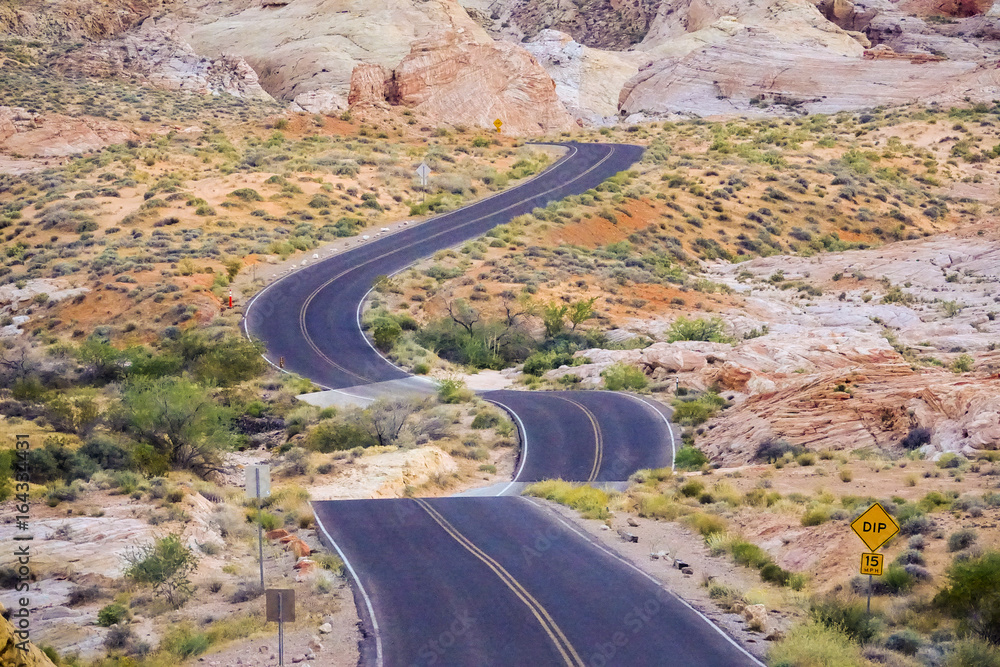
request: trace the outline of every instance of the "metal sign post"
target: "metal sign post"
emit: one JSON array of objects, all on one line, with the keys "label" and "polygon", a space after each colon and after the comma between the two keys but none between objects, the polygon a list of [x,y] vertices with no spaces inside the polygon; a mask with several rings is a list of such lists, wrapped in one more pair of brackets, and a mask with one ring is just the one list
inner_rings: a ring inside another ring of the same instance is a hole
[{"label": "metal sign post", "polygon": [[867,612],[870,617],[870,610],[872,579],[873,575],[882,576],[883,554],[873,553],[899,532],[900,528],[898,523],[879,503],[875,503],[852,523],[851,527],[867,546],[871,552],[862,554],[860,573],[869,575],[868,589]]},{"label": "metal sign post", "polygon": [[285,621],[295,622],[295,594],[294,589],[267,589],[265,593],[266,597],[266,621],[278,623],[279,649],[278,653],[279,659],[279,665],[284,665],[283,658],[283,625]]},{"label": "metal sign post", "polygon": [[259,551],[260,585],[264,586],[262,519],[262,498],[270,495],[270,466],[265,464],[247,466],[246,471],[246,489],[248,497],[255,498],[257,502],[258,543]]},{"label": "metal sign post", "polygon": [[428,182],[428,178],[431,170],[427,164],[422,161],[420,165],[417,167],[416,172],[420,179],[423,190],[422,197],[422,202],[426,202],[426,189]]}]

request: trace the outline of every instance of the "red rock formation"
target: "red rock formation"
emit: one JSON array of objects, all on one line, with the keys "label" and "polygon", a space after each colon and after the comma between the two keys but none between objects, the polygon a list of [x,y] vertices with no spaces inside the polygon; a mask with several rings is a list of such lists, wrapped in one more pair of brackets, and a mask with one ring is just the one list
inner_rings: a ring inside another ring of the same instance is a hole
[{"label": "red rock formation", "polygon": [[361,64],[356,66],[352,72],[348,102],[351,107],[362,106],[385,106],[389,96],[389,84],[392,78],[392,72],[380,65],[374,64]]},{"label": "red rock formation", "polygon": [[0,153],[14,154],[33,157],[60,157],[95,150],[111,144],[121,143],[139,136],[122,123],[87,117],[76,118],[59,114],[36,116],[16,107],[0,107]]},{"label": "red rock formation", "polygon": [[415,43],[410,53],[395,69],[393,79],[399,103],[421,110],[445,123],[469,124],[490,129],[498,117],[503,123],[503,132],[515,135],[539,134],[570,129],[576,124],[557,97],[553,80],[530,54],[518,46],[503,42],[487,44],[460,41],[452,34],[442,39],[427,40]]}]

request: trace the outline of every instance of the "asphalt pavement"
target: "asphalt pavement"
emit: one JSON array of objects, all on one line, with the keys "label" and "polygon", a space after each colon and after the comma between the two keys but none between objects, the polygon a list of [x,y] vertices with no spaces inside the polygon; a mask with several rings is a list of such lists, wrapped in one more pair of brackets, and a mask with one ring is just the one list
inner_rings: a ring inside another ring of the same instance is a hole
[{"label": "asphalt pavement", "polygon": [[[526,499],[510,496],[313,502],[317,527],[324,542],[342,556],[352,577],[363,629],[362,664],[383,665],[630,666],[735,667],[757,663],[714,625],[638,569],[585,537],[569,524]],[[362,243],[347,252],[322,260],[273,282],[247,303],[244,331],[264,341],[268,360],[342,395],[344,400],[366,403],[382,395],[425,395],[428,386],[387,361],[369,342],[360,326],[361,305],[379,275],[390,275],[435,252],[479,236],[514,217],[570,195],[582,193],[637,161],[643,150],[633,145],[570,144],[566,156],[530,182],[424,223]],[[597,391],[534,392],[494,391],[482,395],[513,414],[523,442],[514,480],[496,489],[496,496],[514,493],[529,482],[552,477],[616,487],[637,469],[671,465],[676,444],[668,422],[669,410],[644,397]]]},{"label": "asphalt pavement", "polygon": [[522,497],[313,501],[312,505],[325,544],[338,550],[356,573],[356,605],[367,615],[374,608],[379,632],[368,634],[362,643],[363,663],[392,666],[456,665],[480,667],[505,666],[737,667],[760,664],[705,618],[646,575],[601,548],[584,535]]},{"label": "asphalt pavement", "polygon": [[275,281],[252,298],[246,306],[244,326],[247,333],[264,341],[268,359],[276,365],[283,357],[285,369],[300,374],[331,390],[408,377],[406,373],[384,359],[369,343],[360,326],[360,306],[378,276],[392,274],[440,250],[480,236],[497,225],[567,196],[582,193],[630,166],[641,156],[642,147],[627,145],[569,143],[567,155],[531,181],[450,213],[389,235],[378,237],[339,255],[324,259]]}]

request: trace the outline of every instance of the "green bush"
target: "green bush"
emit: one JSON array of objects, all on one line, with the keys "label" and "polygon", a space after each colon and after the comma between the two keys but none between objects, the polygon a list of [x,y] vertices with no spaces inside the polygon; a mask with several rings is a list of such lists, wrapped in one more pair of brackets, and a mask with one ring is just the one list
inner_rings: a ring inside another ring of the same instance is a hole
[{"label": "green bush", "polygon": [[810,614],[815,621],[829,628],[838,629],[843,632],[852,640],[859,643],[869,643],[879,634],[880,624],[877,618],[873,617],[867,613],[866,604],[857,599],[831,595],[813,600],[810,606]]},{"label": "green bush", "polygon": [[378,317],[372,324],[373,337],[376,345],[381,351],[390,351],[402,333],[402,328],[394,319],[387,317]]},{"label": "green bush", "polygon": [[609,518],[610,514],[608,508],[610,495],[603,490],[586,485],[576,485],[560,480],[547,480],[530,485],[524,492],[525,494],[550,500],[569,506],[577,510],[586,518],[603,520]]},{"label": "green bush", "polygon": [[694,426],[700,425],[716,414],[722,407],[726,406],[726,400],[714,392],[706,392],[698,395],[687,395],[676,398],[671,402],[674,409],[673,418],[675,422],[685,425]]},{"label": "green bush", "polygon": [[604,378],[605,388],[611,391],[639,391],[646,388],[648,384],[648,380],[642,371],[634,367],[619,363],[616,363],[603,371],[600,375]]},{"label": "green bush", "polygon": [[98,626],[107,627],[123,622],[127,618],[129,613],[127,608],[123,605],[118,603],[112,603],[100,609],[98,613]]},{"label": "green bush", "polygon": [[125,556],[126,567],[123,574],[137,584],[151,586],[156,594],[164,596],[172,605],[178,606],[194,591],[188,575],[197,567],[197,560],[193,552],[185,546],[178,535],[170,534],[142,547],[127,549]]},{"label": "green bush", "polygon": [[697,480],[689,480],[682,485],[679,489],[682,494],[687,497],[698,497],[704,490],[704,484]]},{"label": "green bush", "polygon": [[951,651],[945,656],[944,667],[1000,667],[1000,647],[975,638],[968,638],[954,643]]},{"label": "green bush", "polygon": [[730,547],[730,552],[736,562],[741,565],[761,569],[765,566],[772,563],[772,559],[762,548],[755,544],[743,540],[739,540],[732,543]]},{"label": "green bush", "polygon": [[472,398],[472,393],[465,386],[463,381],[456,379],[446,379],[438,382],[438,399],[443,403],[449,404],[466,402]]},{"label": "green bush", "polygon": [[263,197],[255,190],[251,188],[240,188],[230,193],[229,195],[248,202],[253,201],[263,201]]},{"label": "green bush", "polygon": [[967,548],[971,546],[976,542],[978,535],[975,530],[966,528],[956,531],[949,536],[947,544],[949,552],[956,552]]},{"label": "green bush", "polygon": [[671,326],[667,333],[667,342],[688,341],[707,341],[723,343],[729,343],[733,340],[724,334],[724,323],[721,318],[715,317],[707,319],[690,319],[680,316]]},{"label": "green bush", "polygon": [[889,594],[898,595],[909,591],[915,583],[914,577],[903,566],[894,563],[888,566],[887,570],[879,579],[885,587]]},{"label": "green bush", "polygon": [[817,507],[806,511],[801,520],[802,526],[813,526],[820,525],[831,519],[830,518],[830,514],[825,508]]},{"label": "green bush", "polygon": [[838,628],[830,627],[820,623],[812,622],[793,627],[782,640],[772,647],[768,655],[768,662],[771,667],[857,667],[866,663],[862,656],[860,647],[852,642],[848,636]]},{"label": "green bush", "polygon": [[676,452],[674,463],[677,468],[683,470],[697,470],[709,462],[708,456],[695,447],[686,445]]},{"label": "green bush", "polygon": [[1000,552],[990,550],[978,558],[956,561],[947,570],[948,586],[935,597],[935,603],[958,619],[963,628],[994,644],[1000,644]]}]

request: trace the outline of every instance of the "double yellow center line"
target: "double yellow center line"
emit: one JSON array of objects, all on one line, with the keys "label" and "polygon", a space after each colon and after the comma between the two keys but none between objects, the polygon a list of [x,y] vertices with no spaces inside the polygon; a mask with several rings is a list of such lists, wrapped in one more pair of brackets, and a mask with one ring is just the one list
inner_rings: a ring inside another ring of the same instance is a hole
[{"label": "double yellow center line", "polygon": [[457,542],[464,548],[481,561],[526,605],[555,646],[567,666],[571,667],[586,667],[586,664],[546,609],[501,565],[494,559],[474,544],[428,503],[422,499],[414,499],[417,504]]},{"label": "double yellow center line", "polygon": [[581,410],[589,420],[593,429],[595,438],[595,450],[593,467],[589,476],[586,482],[595,482],[603,461],[603,435],[595,415],[586,407],[580,403],[564,396],[557,395],[555,397],[572,404]]},{"label": "double yellow center line", "polygon": [[[419,243],[462,229],[493,215],[508,211],[524,203],[551,193],[576,181],[598,168],[615,153],[615,145],[608,145],[608,154],[586,170],[574,177],[549,189],[520,200],[498,210],[489,212],[466,222],[417,239],[401,247],[389,250],[367,261],[342,271],[319,286],[307,297],[300,309],[299,316],[300,330],[307,343],[316,355],[338,370],[357,378],[363,383],[370,382],[369,378],[350,370],[336,362],[321,350],[307,330],[306,319],[306,312],[315,297],[327,287],[351,271],[385,259],[392,255],[411,248]],[[529,184],[525,183],[509,190],[499,193],[493,197],[512,192]],[[484,200],[470,205],[470,208],[482,204]],[[574,153],[567,157],[575,156],[577,148]],[[540,176],[549,170],[545,170]]]}]

